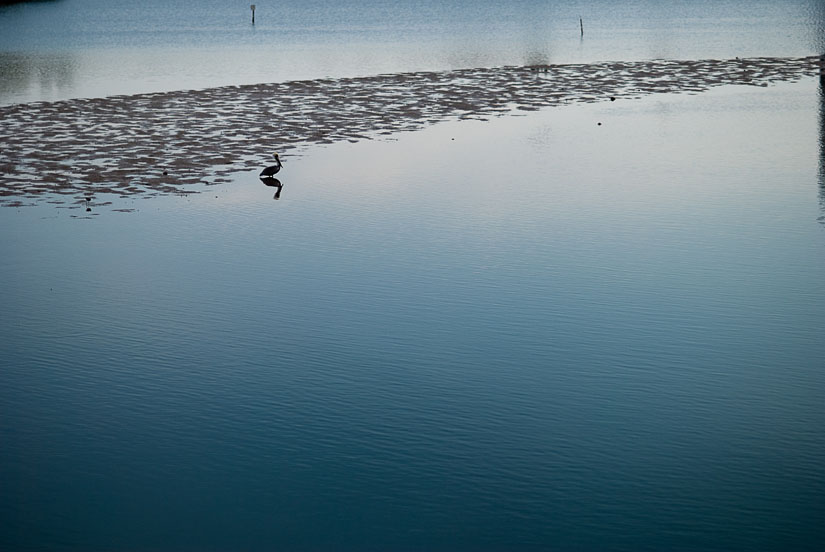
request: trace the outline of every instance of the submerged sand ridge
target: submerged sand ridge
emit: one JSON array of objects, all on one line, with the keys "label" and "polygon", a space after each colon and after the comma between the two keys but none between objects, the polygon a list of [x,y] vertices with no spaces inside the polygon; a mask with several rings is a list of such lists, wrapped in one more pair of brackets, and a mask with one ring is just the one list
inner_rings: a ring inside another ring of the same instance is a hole
[{"label": "submerged sand ridge", "polygon": [[49,194],[84,195],[109,192],[124,195],[180,192],[199,182],[217,183],[230,173],[271,164],[271,154],[320,143],[369,139],[453,118],[479,118],[576,102],[608,101],[612,98],[634,98],[658,92],[700,92],[715,86],[732,84],[766,86],[772,82],[791,81],[818,74],[817,57],[799,58],[763,58],[687,61],[664,60],[470,69],[222,87],[196,91],[181,91],[0,106],[0,205],[20,205],[23,198],[37,198]]}]

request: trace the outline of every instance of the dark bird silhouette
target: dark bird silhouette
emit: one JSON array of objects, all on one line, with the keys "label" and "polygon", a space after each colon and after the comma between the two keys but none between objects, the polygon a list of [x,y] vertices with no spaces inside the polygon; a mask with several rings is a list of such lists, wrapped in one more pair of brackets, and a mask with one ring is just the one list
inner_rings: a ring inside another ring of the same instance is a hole
[{"label": "dark bird silhouette", "polygon": [[269,177],[273,176],[281,170],[282,166],[278,153],[274,153],[274,157],[276,161],[275,165],[264,168],[260,174],[261,178]]},{"label": "dark bird silhouette", "polygon": [[277,188],[273,199],[277,200],[280,199],[280,195],[283,187],[283,184],[276,178],[269,176],[263,176],[259,179],[267,186]]}]

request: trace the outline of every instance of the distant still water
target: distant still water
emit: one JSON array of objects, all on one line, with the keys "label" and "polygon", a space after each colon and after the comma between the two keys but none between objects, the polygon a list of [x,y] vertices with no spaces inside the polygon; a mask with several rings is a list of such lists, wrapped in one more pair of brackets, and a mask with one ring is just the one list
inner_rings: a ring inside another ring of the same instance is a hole
[{"label": "distant still water", "polygon": [[[636,0],[621,2],[602,0],[564,2],[549,0],[477,1],[443,0],[258,0],[254,27],[248,1],[203,0],[196,2],[169,0],[58,0],[50,2],[29,2],[0,7],[0,103],[82,97],[324,77],[487,66],[615,60],[725,58],[753,56],[802,56],[825,51],[825,6],[820,0],[676,1]],[[584,36],[580,37],[579,16],[584,19]]]}]

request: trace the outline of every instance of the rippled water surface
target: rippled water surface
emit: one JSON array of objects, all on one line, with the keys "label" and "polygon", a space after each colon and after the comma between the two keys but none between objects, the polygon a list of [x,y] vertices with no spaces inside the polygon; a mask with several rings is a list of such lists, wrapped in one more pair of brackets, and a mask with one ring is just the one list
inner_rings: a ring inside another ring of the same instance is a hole
[{"label": "rippled water surface", "polygon": [[[0,295],[0,550],[11,550],[446,550],[820,550],[825,516],[825,93],[810,63],[825,49],[825,8],[820,0],[507,2],[258,0],[254,27],[248,2],[55,0],[0,6]],[[277,188],[262,185],[255,169],[274,149],[285,154]],[[8,105],[82,97],[97,99]]]},{"label": "rippled water surface", "polygon": [[0,209],[0,489],[0,548],[7,550],[666,550],[817,550],[823,541],[825,440],[825,254],[822,97],[816,79],[762,88],[727,86],[696,95],[665,95],[559,107],[491,120],[443,122],[417,132],[388,135],[384,141],[339,142],[286,157],[277,201],[251,170],[196,194],[150,198],[95,197],[91,202]]},{"label": "rippled water surface", "polygon": [[0,103],[183,89],[325,77],[358,76],[409,71],[618,60],[733,58],[759,56],[803,56],[825,53],[825,6],[820,0],[676,1],[640,0],[582,0],[574,2],[522,0],[508,2],[448,0],[258,0],[254,27],[248,1],[201,0],[195,3],[172,0],[59,0],[0,5]]}]

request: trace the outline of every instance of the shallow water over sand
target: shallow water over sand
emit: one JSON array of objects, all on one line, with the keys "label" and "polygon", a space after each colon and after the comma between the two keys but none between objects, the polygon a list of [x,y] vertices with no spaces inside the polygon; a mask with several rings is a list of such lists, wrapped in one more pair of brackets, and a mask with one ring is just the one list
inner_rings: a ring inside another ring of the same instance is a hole
[{"label": "shallow water over sand", "polygon": [[178,192],[195,183],[223,182],[222,176],[271,161],[270,151],[286,152],[312,144],[362,140],[406,130],[414,130],[452,118],[481,118],[578,102],[621,101],[661,92],[696,93],[717,86],[734,84],[762,86],[818,74],[817,57],[681,61],[614,62],[579,65],[552,65],[412,73],[244,86],[0,107],[0,204],[17,205],[46,193],[86,198],[97,193],[137,194]]},{"label": "shallow water over sand", "polygon": [[311,550],[620,550],[818,550],[823,538],[825,390],[825,229],[821,224],[822,99],[813,78],[766,87],[722,86],[697,95],[653,94],[632,100],[579,103],[483,121],[449,121],[378,140],[308,146],[279,173],[283,186],[277,202],[251,169],[204,193],[182,196],[112,198],[125,214],[94,203],[0,209],[0,427],[1,549]]}]

